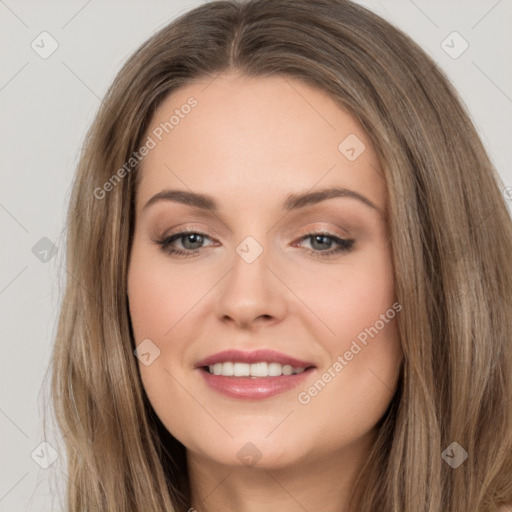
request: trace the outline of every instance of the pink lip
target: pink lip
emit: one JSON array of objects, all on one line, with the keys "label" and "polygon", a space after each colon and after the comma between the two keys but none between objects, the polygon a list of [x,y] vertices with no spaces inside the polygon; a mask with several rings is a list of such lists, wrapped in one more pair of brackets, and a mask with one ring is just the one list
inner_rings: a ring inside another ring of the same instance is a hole
[{"label": "pink lip", "polygon": [[216,391],[233,398],[252,400],[264,399],[292,389],[300,384],[314,372],[316,368],[308,368],[303,373],[285,376],[255,378],[247,377],[219,376],[211,374],[202,367],[199,371],[209,386]]},{"label": "pink lip", "polygon": [[[313,363],[300,360],[272,350],[261,349],[247,352],[232,349],[220,352],[199,361],[196,366],[210,388],[227,396],[234,398],[253,400],[264,399],[292,389],[306,380],[315,369]],[[268,362],[275,362],[285,365],[290,365],[295,368],[306,368],[304,372],[288,376],[266,377],[256,378],[213,375],[206,370],[208,366],[226,361],[247,363]]]},{"label": "pink lip", "polygon": [[205,367],[217,363],[229,361],[232,362],[255,363],[260,362],[276,362],[285,365],[290,365],[296,368],[306,368],[310,366],[314,366],[313,363],[300,360],[272,350],[263,349],[251,351],[243,351],[232,349],[219,352],[201,360],[196,364],[196,368]]}]

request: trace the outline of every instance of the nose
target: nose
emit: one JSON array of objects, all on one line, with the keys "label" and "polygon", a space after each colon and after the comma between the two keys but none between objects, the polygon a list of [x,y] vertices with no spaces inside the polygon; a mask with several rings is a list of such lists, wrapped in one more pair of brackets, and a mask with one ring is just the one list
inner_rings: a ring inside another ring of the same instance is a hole
[{"label": "nose", "polygon": [[247,329],[257,324],[272,325],[281,322],[285,315],[287,307],[286,296],[287,289],[283,281],[275,270],[269,266],[268,252],[265,248],[261,254],[253,261],[249,258],[245,258],[236,253],[233,258],[231,268],[222,282],[216,306],[218,318],[225,323],[232,323],[239,327]]}]

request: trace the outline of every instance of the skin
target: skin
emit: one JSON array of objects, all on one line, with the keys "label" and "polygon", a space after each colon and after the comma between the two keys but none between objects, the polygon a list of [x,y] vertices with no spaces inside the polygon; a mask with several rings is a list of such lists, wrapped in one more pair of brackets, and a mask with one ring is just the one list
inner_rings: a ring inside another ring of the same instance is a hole
[{"label": "skin", "polygon": [[[394,394],[403,357],[395,318],[389,321],[307,405],[298,402],[298,393],[309,389],[366,328],[374,325],[395,301],[394,274],[386,221],[387,191],[375,150],[359,123],[324,93],[293,79],[278,77],[248,78],[229,73],[210,81],[199,81],[171,93],[156,111],[146,136],[192,96],[199,102],[144,158],[136,198],[136,223],[128,274],[128,298],[136,345],[149,338],[161,353],[149,366],[139,363],[143,386],[154,409],[166,428],[187,448],[193,507],[200,512],[221,511],[253,512],[271,509],[287,512],[308,510],[345,511],[356,473],[366,458],[376,431],[375,425],[384,414]],[[273,349],[313,363],[316,368],[304,385],[263,400],[243,400],[226,397],[208,387],[194,364],[202,358],[232,347],[247,351],[259,348]],[[313,191],[330,186],[345,187],[366,196],[380,211],[352,197],[334,198],[287,213],[280,206],[288,194]],[[167,187],[212,195],[220,204],[217,214],[169,201],[159,201],[144,209],[147,200]],[[166,254],[155,241],[186,228],[205,233],[202,245],[186,236],[173,242],[175,248],[192,252],[199,246],[199,254],[190,258]],[[339,246],[333,239],[318,243],[304,236],[317,230],[335,237],[355,239],[352,251],[322,258],[321,254]],[[350,134],[355,134],[367,148],[352,162],[337,147]],[[264,251],[249,264],[235,250],[248,235],[254,238]],[[250,442],[255,448],[256,464],[248,465],[236,454]]]}]

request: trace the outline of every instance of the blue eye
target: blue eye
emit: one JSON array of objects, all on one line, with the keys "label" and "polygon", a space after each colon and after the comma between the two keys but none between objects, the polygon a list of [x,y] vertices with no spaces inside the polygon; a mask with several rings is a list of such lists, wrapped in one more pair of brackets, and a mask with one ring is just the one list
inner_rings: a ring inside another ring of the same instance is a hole
[{"label": "blue eye", "polygon": [[[186,257],[198,255],[200,251],[196,247],[188,248],[183,244],[202,244],[205,238],[209,238],[206,234],[195,231],[183,231],[158,240],[157,243],[166,254],[173,255],[182,256]],[[184,250],[178,249],[172,245],[177,240],[181,240],[182,246],[186,249]]]},{"label": "blue eye", "polygon": [[[157,240],[156,242],[164,253],[172,256],[183,257],[198,256],[202,245],[205,239],[211,239],[204,233],[197,231],[185,230]],[[334,255],[351,251],[355,242],[355,239],[343,239],[328,233],[310,233],[300,238],[299,242],[310,239],[313,246],[310,254],[316,257],[328,257]],[[176,248],[173,243],[179,241],[184,249]],[[330,246],[325,251],[325,245]],[[334,244],[335,248],[329,248]],[[321,247],[315,249],[315,245]]]},{"label": "blue eye", "polygon": [[[322,257],[326,257],[341,253],[346,253],[352,250],[355,240],[353,239],[343,239],[327,233],[311,233],[301,238],[300,241],[310,239],[313,249],[310,253],[312,255]],[[315,249],[314,246],[318,245],[326,244],[330,247],[334,244],[338,246],[334,248],[326,250]]]}]

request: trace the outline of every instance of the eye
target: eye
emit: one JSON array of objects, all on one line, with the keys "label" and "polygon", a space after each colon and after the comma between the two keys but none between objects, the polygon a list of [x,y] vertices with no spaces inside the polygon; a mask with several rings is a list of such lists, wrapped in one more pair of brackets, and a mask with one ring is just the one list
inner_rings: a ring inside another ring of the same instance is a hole
[{"label": "eye", "polygon": [[[205,238],[210,239],[207,235],[199,231],[185,230],[157,240],[156,242],[161,248],[164,253],[172,255],[185,256],[183,257],[195,256],[199,254],[199,249]],[[182,250],[173,246],[174,242],[180,240],[185,250]]]},{"label": "eye", "polygon": [[[355,239],[343,239],[329,233],[323,232],[317,232],[313,233],[310,233],[302,237],[299,242],[310,239],[313,248],[310,252],[311,255],[318,257],[327,257],[342,253],[346,253],[351,251],[355,242]],[[335,247],[331,248],[334,242]],[[328,250],[322,250],[326,248],[326,244]]]},{"label": "eye", "polygon": [[[212,239],[204,233],[192,230],[185,230],[157,240],[156,242],[164,253],[181,257],[197,256],[201,253],[202,245],[206,239]],[[311,255],[322,258],[331,256],[342,253],[346,253],[352,250],[355,240],[353,239],[344,239],[328,233],[322,232],[316,232],[307,234],[299,239],[300,242],[310,239],[312,243]],[[178,248],[174,245],[176,241],[180,241],[183,249]],[[331,248],[334,243],[335,248]]]}]

